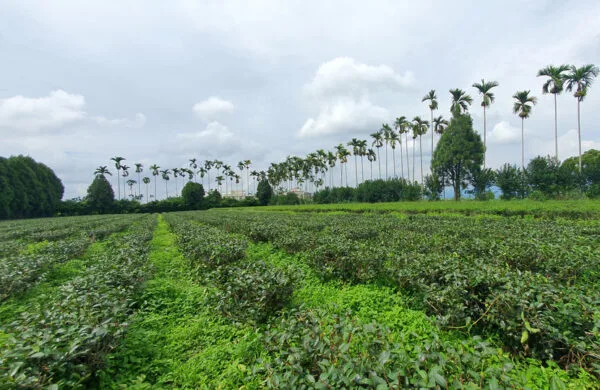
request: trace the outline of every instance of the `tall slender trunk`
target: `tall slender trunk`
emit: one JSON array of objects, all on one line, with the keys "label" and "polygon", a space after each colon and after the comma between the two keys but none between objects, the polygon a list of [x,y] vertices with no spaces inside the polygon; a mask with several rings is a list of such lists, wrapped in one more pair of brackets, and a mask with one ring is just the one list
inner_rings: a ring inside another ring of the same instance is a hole
[{"label": "tall slender trunk", "polygon": [[[401,177],[404,178],[404,172],[403,159],[402,144],[400,143],[400,153],[401,171]],[[401,137],[400,140],[401,142]]]},{"label": "tall slender trunk", "polygon": [[579,163],[579,169],[580,175],[582,172],[582,163],[581,144],[581,138],[580,119],[580,102],[579,97],[577,102],[578,128],[578,143]]},{"label": "tall slender trunk", "polygon": [[210,174],[208,170],[207,169],[208,183],[208,191],[210,191],[210,184],[211,186],[210,181]]},{"label": "tall slender trunk", "polygon": [[420,135],[419,134],[420,152],[420,161],[421,179],[421,184],[422,188],[424,184],[423,175],[423,167],[422,142],[422,136]]},{"label": "tall slender trunk", "polygon": [[486,156],[487,152],[486,141],[486,107],[484,104],[483,108],[484,120],[484,156],[483,167],[485,170],[486,166]]},{"label": "tall slender trunk", "polygon": [[381,147],[377,147],[377,157],[379,169],[379,178],[381,181],[381,163],[379,149]]},{"label": "tall slender trunk", "polygon": [[415,176],[415,167],[416,163],[415,156],[416,144],[415,146],[416,140],[417,139],[413,138],[413,162],[412,179],[414,181],[416,181]]},{"label": "tall slender trunk", "polygon": [[138,195],[141,194],[141,187],[140,174],[138,171]]},{"label": "tall slender trunk", "polygon": [[165,199],[169,198],[168,197],[168,180],[165,180],[166,193],[166,197]]},{"label": "tall slender trunk", "polygon": [[373,165],[371,160],[370,163],[370,167],[371,177],[371,181],[373,181]]},{"label": "tall slender trunk", "polygon": [[395,167],[396,169],[395,156],[395,148],[392,149],[393,159],[393,177],[396,178],[396,171]]},{"label": "tall slender trunk", "polygon": [[247,194],[245,195],[250,196],[250,190],[249,173],[249,168],[247,168],[246,171],[247,187]]},{"label": "tall slender trunk", "polygon": [[343,164],[340,160],[340,188],[343,187]]},{"label": "tall slender trunk", "polygon": [[361,155],[361,182],[364,182],[364,170],[363,159],[363,155]]},{"label": "tall slender trunk", "polygon": [[177,177],[174,178],[176,188],[175,197],[177,197],[178,192],[178,188]]},{"label": "tall slender trunk", "polygon": [[431,138],[431,155],[430,166],[430,170],[432,170],[432,166],[434,147],[434,139],[433,120],[433,110],[431,110],[431,120],[430,124]]},{"label": "tall slender trunk", "polygon": [[358,165],[357,162],[357,158],[356,154],[354,155],[355,159],[355,187],[358,187],[358,180],[357,169]]},{"label": "tall slender trunk", "polygon": [[409,156],[408,141],[408,133],[405,133],[405,142],[406,154],[407,170],[407,174],[408,180],[410,183],[410,166],[409,162],[410,162]]},{"label": "tall slender trunk", "polygon": [[522,116],[522,165],[521,163],[522,170],[523,175],[524,173],[524,119]]},{"label": "tall slender trunk", "polygon": [[388,175],[388,143],[386,140],[385,159],[386,157],[385,166],[385,175],[386,175],[385,179],[388,180],[389,176]]},{"label": "tall slender trunk", "polygon": [[348,177],[347,166],[347,162],[345,162],[345,166],[346,164],[345,169],[346,167],[345,171],[346,185],[347,188],[348,186]]},{"label": "tall slender trunk", "polygon": [[148,195],[148,185],[146,182],[146,202],[147,204],[149,200]]},{"label": "tall slender trunk", "polygon": [[154,199],[156,202],[157,190],[157,178],[155,175],[155,180],[154,185],[155,183]]},{"label": "tall slender trunk", "polygon": [[555,115],[555,127],[554,131],[555,139],[555,157],[558,162],[558,150],[557,131],[557,95],[555,92],[554,97],[554,101]]},{"label": "tall slender trunk", "polygon": [[120,194],[121,196],[120,189],[120,169],[117,169],[117,173],[118,187],[117,185],[118,189],[118,198],[120,201]]}]

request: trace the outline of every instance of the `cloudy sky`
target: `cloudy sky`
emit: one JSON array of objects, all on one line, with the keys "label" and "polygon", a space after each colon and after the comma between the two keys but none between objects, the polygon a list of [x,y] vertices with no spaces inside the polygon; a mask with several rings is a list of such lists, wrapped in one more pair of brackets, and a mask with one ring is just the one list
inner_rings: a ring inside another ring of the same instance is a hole
[{"label": "cloudy sky", "polygon": [[[498,81],[497,100],[488,113],[488,165],[496,167],[505,162],[520,163],[520,121],[512,112],[512,95],[516,90],[530,89],[540,101],[525,124],[526,157],[554,153],[552,96],[541,96],[542,79],[536,77],[537,70],[549,64],[600,64],[600,4],[597,0],[452,1],[346,1],[110,0],[1,0],[0,11],[0,156],[27,154],[53,168],[66,186],[65,198],[84,195],[98,165],[111,165],[110,156],[126,156],[129,166],[136,162],[170,168],[185,166],[189,158],[224,160],[234,166],[240,159],[251,159],[256,170],[290,155],[303,155],[318,148],[329,149],[354,137],[364,138],[399,115],[430,117],[422,97],[429,89],[437,89],[441,115],[449,116],[449,88],[463,88],[479,101],[471,84],[483,78]],[[568,93],[558,97],[560,157],[577,153],[576,100]],[[582,105],[583,149],[600,148],[600,79]],[[483,129],[482,113],[477,103],[471,109],[477,131]],[[430,142],[424,142],[424,162],[429,162]]]}]

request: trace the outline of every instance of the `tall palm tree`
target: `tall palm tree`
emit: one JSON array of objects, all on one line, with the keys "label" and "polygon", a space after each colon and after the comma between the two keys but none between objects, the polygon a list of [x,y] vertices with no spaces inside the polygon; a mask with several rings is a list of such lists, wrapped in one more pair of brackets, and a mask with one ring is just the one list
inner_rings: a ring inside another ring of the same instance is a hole
[{"label": "tall palm tree", "polygon": [[383,145],[383,135],[380,130],[369,135],[374,139],[371,145],[371,146],[375,146],[377,149],[377,159],[379,167],[379,179],[381,179],[381,166],[380,159],[379,150]]},{"label": "tall palm tree", "polygon": [[367,154],[367,140],[359,140],[359,153],[361,160],[361,182],[364,182],[364,170],[363,159]]},{"label": "tall palm tree", "polygon": [[160,171],[162,175],[162,179],[165,180],[166,196],[165,200],[166,199],[168,198],[168,182],[170,179],[170,173],[171,173],[169,169],[165,169]]},{"label": "tall palm tree", "polygon": [[107,166],[100,166],[94,171],[94,175],[100,175],[105,176],[103,175],[107,174],[112,176],[112,173],[108,170]]},{"label": "tall palm tree", "polygon": [[367,158],[370,163],[371,181],[373,180],[373,162],[377,159],[375,151],[372,149],[368,149],[366,154]]},{"label": "tall palm tree", "polygon": [[393,161],[393,178],[397,178],[396,172],[395,153],[396,145],[399,144],[400,146],[400,150],[402,149],[401,146],[401,140],[399,134],[394,131],[395,130],[390,130],[388,138],[388,141],[392,149]]},{"label": "tall palm tree", "polygon": [[[347,161],[347,154],[349,153],[342,143],[340,144],[335,147],[336,151],[336,156],[337,158],[340,162],[340,187],[343,187],[343,171],[344,165]],[[346,176],[347,178],[347,174],[346,172]]]},{"label": "tall palm tree", "polygon": [[330,151],[328,151],[327,154],[327,162],[330,169],[331,170],[330,175],[330,187],[333,188],[333,168],[335,167],[337,160],[337,154]]},{"label": "tall palm tree", "polygon": [[479,93],[482,97],[482,101],[481,106],[483,107],[484,125],[484,155],[483,166],[485,170],[486,164],[486,108],[494,102],[495,98],[494,94],[491,90],[499,85],[497,81],[492,81],[486,82],[483,78],[480,83],[474,83],[472,86],[477,89]]},{"label": "tall palm tree", "polygon": [[[432,89],[422,98],[422,102],[424,102],[428,101],[429,103],[428,108],[429,106],[431,117],[431,125],[432,127],[433,125],[433,111],[437,109],[438,109],[438,103],[436,93],[436,91]],[[434,134],[433,127],[431,129],[431,145],[432,159],[433,157]]]},{"label": "tall palm tree", "polygon": [[451,113],[455,116],[459,115],[464,112],[465,113],[467,112],[469,107],[472,103],[472,98],[464,91],[460,89],[452,89],[449,91],[452,96],[451,109]]},{"label": "tall palm tree", "polygon": [[436,133],[440,135],[442,135],[447,126],[448,126],[449,122],[441,116],[437,116],[439,117],[434,118],[433,122],[434,124],[433,128]]},{"label": "tall palm tree", "polygon": [[564,81],[564,73],[569,70],[569,66],[565,65],[555,66],[549,65],[544,68],[539,70],[537,74],[538,78],[543,76],[548,77],[542,87],[542,93],[546,94],[550,93],[554,95],[554,120],[555,124],[554,128],[555,142],[555,157],[558,162],[557,118],[557,95],[563,91]]},{"label": "tall palm tree", "polygon": [[141,185],[140,174],[143,170],[143,164],[141,163],[135,163],[135,172],[137,173],[138,179],[137,184],[138,182],[138,194],[141,194]]},{"label": "tall palm tree", "polygon": [[175,197],[179,196],[178,195],[178,188],[177,177],[179,177],[180,173],[180,169],[178,168],[174,168],[172,169],[172,173],[174,180],[176,189],[175,192]]},{"label": "tall palm tree", "polygon": [[524,175],[524,119],[528,118],[534,105],[537,103],[537,98],[529,95],[530,91],[528,90],[516,92],[513,96],[515,100],[513,108],[513,113],[518,114],[522,121],[522,162],[521,167]]},{"label": "tall palm tree", "polygon": [[[413,117],[413,138],[419,137],[420,151],[420,159],[421,181],[421,185],[423,186],[423,181],[424,175],[423,175],[422,152],[422,135],[426,134],[427,130],[428,130],[429,122],[425,120],[422,120],[419,116]],[[414,150],[413,152],[413,159],[414,157]],[[413,173],[414,171],[414,165],[413,166]],[[414,173],[413,175],[413,181],[414,179]],[[414,160],[413,163],[414,164]]]},{"label": "tall palm tree", "polygon": [[250,187],[249,174],[250,168],[252,163],[251,160],[244,160],[244,164],[246,171],[247,190],[247,196],[250,196]]},{"label": "tall palm tree", "polygon": [[213,166],[213,162],[208,160],[207,159],[204,163],[204,169],[206,170],[208,182],[208,191],[210,191],[210,170],[211,170]]},{"label": "tall palm tree", "polygon": [[383,138],[385,142],[385,175],[386,181],[389,177],[388,172],[388,148],[390,137],[390,135],[393,131],[390,126],[386,123],[383,123],[381,128],[380,131],[382,134]]},{"label": "tall palm tree", "polygon": [[402,150],[402,134],[407,133],[409,124],[408,120],[404,115],[395,119],[394,126],[398,134],[398,142],[400,145],[400,151],[401,173],[401,177],[404,177],[403,155]]},{"label": "tall palm tree", "polygon": [[130,191],[130,197],[132,198],[134,197],[133,192],[133,185],[137,183],[137,181],[132,179],[130,179],[126,182],[129,187]]},{"label": "tall palm tree", "polygon": [[355,185],[357,188],[358,184],[358,178],[357,169],[358,165],[357,162],[357,158],[360,153],[360,141],[356,138],[352,138],[352,140],[347,143],[347,145],[352,147],[352,154],[354,155],[355,165]]},{"label": "tall palm tree", "polygon": [[154,181],[155,187],[154,196],[154,200],[157,200],[157,188],[156,190],[157,182],[157,178],[156,178],[159,174],[159,172],[160,166],[154,164],[149,168],[152,170],[152,174],[155,178]]},{"label": "tall palm tree", "polygon": [[150,182],[151,181],[149,177],[144,177],[142,180],[143,182],[146,186],[146,204],[149,200],[148,195],[148,185]]},{"label": "tall palm tree", "polygon": [[221,192],[222,192],[222,183],[224,179],[224,177],[220,175],[215,178],[216,182],[217,180],[217,185]]},{"label": "tall palm tree", "polygon": [[193,158],[189,159],[189,165],[190,169],[193,169],[195,173],[198,166],[197,160],[196,158]]},{"label": "tall palm tree", "polygon": [[597,77],[600,71],[598,67],[590,64],[578,68],[572,65],[569,72],[564,76],[566,83],[566,89],[570,92],[575,89],[574,97],[577,97],[578,132],[579,158],[579,169],[581,174],[582,168],[581,139],[580,114],[580,104],[585,97],[595,77]]},{"label": "tall palm tree", "polygon": [[[125,178],[129,176],[129,171],[128,171],[130,167],[126,165],[122,165],[121,168],[121,175]],[[125,182],[124,180],[123,191],[123,195],[124,199],[126,197]]]},{"label": "tall palm tree", "polygon": [[123,161],[126,159],[125,158],[117,156],[116,157],[112,157],[111,160],[115,162],[115,167],[117,171],[118,187],[118,198],[120,201],[120,177],[121,161]]}]

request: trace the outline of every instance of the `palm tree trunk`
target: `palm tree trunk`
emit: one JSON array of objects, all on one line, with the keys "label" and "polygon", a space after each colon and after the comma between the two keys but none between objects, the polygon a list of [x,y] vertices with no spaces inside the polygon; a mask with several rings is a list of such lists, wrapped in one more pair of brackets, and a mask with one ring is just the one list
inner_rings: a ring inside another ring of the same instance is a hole
[{"label": "palm tree trunk", "polygon": [[364,182],[364,164],[363,155],[361,155],[361,182]]},{"label": "palm tree trunk", "polygon": [[386,179],[387,181],[389,177],[388,174],[388,144],[386,140],[385,159],[386,157],[385,167],[385,171]]},{"label": "palm tree trunk", "polygon": [[407,170],[407,175],[409,183],[410,181],[410,166],[409,162],[410,162],[409,156],[408,141],[408,135],[409,134],[405,133],[405,144],[406,152]]},{"label": "palm tree trunk", "polygon": [[412,180],[415,181],[416,181],[415,176],[415,169],[416,161],[415,157],[416,141],[414,137],[413,139],[413,163],[412,176]]},{"label": "palm tree trunk", "polygon": [[371,181],[373,181],[373,170],[372,161],[370,161],[370,167],[371,177]]},{"label": "palm tree trunk", "polygon": [[522,172],[524,175],[524,118],[522,118]]},{"label": "palm tree trunk", "polygon": [[343,164],[340,160],[340,188],[343,187]]},{"label": "palm tree trunk", "polygon": [[357,161],[357,157],[355,153],[354,158],[355,156],[355,187],[359,186],[358,185],[357,166],[358,167]]},{"label": "palm tree trunk", "polygon": [[[245,195],[250,196],[250,190],[249,173],[249,168],[246,169],[247,185],[247,194]],[[249,163],[248,165],[250,165]]]},{"label": "palm tree trunk", "polygon": [[[400,155],[401,169],[401,177],[404,178],[404,172],[403,159],[402,144],[400,143],[400,151],[401,157]],[[401,142],[401,137],[400,140]]]},{"label": "palm tree trunk", "polygon": [[379,178],[381,181],[381,163],[380,158],[379,147],[377,147],[377,157],[379,169]]},{"label": "palm tree trunk", "polygon": [[146,202],[147,204],[149,200],[148,195],[148,184],[146,184]]},{"label": "palm tree trunk", "polygon": [[396,169],[395,171],[396,166],[395,161],[395,148],[392,149],[393,157],[393,177],[396,178]]},{"label": "palm tree trunk", "polygon": [[138,171],[138,195],[141,194],[141,187],[140,174]]},{"label": "palm tree trunk", "polygon": [[421,179],[421,184],[422,188],[424,184],[423,175],[423,167],[422,150],[422,137],[423,136],[419,135],[420,147],[420,161]]},{"label": "palm tree trunk", "polygon": [[175,180],[176,189],[175,196],[177,196],[178,190],[178,186],[177,179],[175,176],[174,180],[175,178],[174,182]]},{"label": "palm tree trunk", "polygon": [[155,175],[155,183],[154,181],[155,185],[154,198],[156,202],[157,190],[157,179]]},{"label": "palm tree trunk", "polygon": [[580,101],[578,97],[577,105],[578,123],[578,143],[579,163],[579,169],[580,175],[582,172],[582,163],[581,144],[581,138],[580,119]]},{"label": "palm tree trunk", "polygon": [[165,199],[169,198],[168,197],[168,182],[169,181],[165,180],[166,193],[166,197]]},{"label": "palm tree trunk", "polygon": [[558,150],[557,131],[557,94],[554,94],[554,97],[555,119],[555,157],[558,162]]},{"label": "palm tree trunk", "polygon": [[430,168],[432,171],[432,166],[434,147],[434,139],[433,120],[433,110],[429,110],[431,111],[431,120],[430,124],[431,138],[431,155]]},{"label": "palm tree trunk", "polygon": [[348,179],[347,166],[347,162],[345,163],[346,167],[345,171],[346,183],[346,187],[348,187]]},{"label": "palm tree trunk", "polygon": [[120,171],[121,170],[117,169],[117,173],[118,187],[118,198],[120,201]]},{"label": "palm tree trunk", "polygon": [[483,106],[484,122],[484,156],[483,167],[485,170],[486,166],[486,155],[487,151],[486,146],[486,106]]}]

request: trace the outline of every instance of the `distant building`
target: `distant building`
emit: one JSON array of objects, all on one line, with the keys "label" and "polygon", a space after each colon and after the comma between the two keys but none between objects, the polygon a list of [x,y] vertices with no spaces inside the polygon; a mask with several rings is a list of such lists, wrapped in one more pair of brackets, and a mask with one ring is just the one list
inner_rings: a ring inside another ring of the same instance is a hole
[{"label": "distant building", "polygon": [[224,198],[232,198],[238,200],[243,200],[247,195],[245,191],[235,190],[233,190],[221,196]]},{"label": "distant building", "polygon": [[290,192],[291,192],[295,194],[301,199],[308,199],[312,198],[312,193],[308,192],[296,187],[297,188],[293,188]]}]

